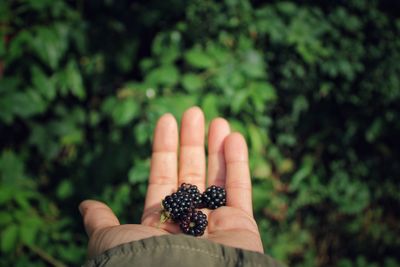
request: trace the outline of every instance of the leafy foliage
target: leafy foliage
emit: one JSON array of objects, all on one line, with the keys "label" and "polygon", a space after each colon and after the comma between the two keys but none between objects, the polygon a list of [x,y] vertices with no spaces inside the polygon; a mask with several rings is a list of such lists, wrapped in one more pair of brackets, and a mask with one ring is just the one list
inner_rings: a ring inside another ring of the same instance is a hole
[{"label": "leafy foliage", "polygon": [[2,266],[59,266],[80,264],[84,261],[86,240],[77,209],[80,200],[91,197],[106,201],[120,217],[122,222],[139,222],[149,167],[151,136],[157,117],[169,111],[179,118],[184,110],[191,105],[201,105],[208,120],[220,116],[226,117],[234,129],[244,134],[249,143],[253,178],[255,211],[267,252],[292,266],[399,266],[400,232],[399,158],[400,110],[400,23],[398,11],[386,1],[353,0],[344,2],[276,1],[225,0],[163,1],[84,1],[17,0],[0,2],[0,246]]}]

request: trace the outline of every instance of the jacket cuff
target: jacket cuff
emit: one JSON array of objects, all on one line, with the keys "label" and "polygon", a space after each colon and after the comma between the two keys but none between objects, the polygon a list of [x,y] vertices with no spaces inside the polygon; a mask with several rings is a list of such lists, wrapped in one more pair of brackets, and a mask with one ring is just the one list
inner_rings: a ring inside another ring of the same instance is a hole
[{"label": "jacket cuff", "polygon": [[148,238],[123,244],[108,250],[87,262],[83,267],[106,266],[119,266],[123,267],[128,266],[163,266],[167,267],[172,266],[197,266],[201,267],[224,266],[250,266],[279,267],[283,266],[269,256],[261,253],[225,246],[203,239],[180,234],[178,235],[166,235]]}]

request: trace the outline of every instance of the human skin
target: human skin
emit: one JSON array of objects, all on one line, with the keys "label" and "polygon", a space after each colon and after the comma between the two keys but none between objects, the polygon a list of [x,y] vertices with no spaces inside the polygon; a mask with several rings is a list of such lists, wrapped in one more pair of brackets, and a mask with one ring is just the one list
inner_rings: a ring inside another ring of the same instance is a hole
[{"label": "human skin", "polygon": [[251,183],[248,159],[248,150],[246,142],[242,135],[238,133],[231,133],[229,124],[224,118],[216,118],[210,124],[208,132],[208,160],[206,164],[205,145],[205,122],[204,115],[201,109],[193,106],[184,112],[179,133],[177,122],[171,114],[165,114],[158,120],[154,133],[151,163],[148,186],[142,218],[140,224],[120,224],[118,219],[109,207],[104,203],[93,200],[85,200],[80,204],[79,209],[83,217],[84,226],[89,237],[88,254],[89,258],[94,257],[109,249],[121,244],[156,236],[181,233],[178,225],[168,221],[160,225],[160,203],[164,197],[176,191],[179,185],[183,183],[196,184],[202,193],[207,186],[214,185],[225,187],[227,194],[227,205],[214,210],[203,210],[209,221],[208,226],[202,238],[224,245],[263,253],[263,248],[257,225],[253,216],[251,190]]}]

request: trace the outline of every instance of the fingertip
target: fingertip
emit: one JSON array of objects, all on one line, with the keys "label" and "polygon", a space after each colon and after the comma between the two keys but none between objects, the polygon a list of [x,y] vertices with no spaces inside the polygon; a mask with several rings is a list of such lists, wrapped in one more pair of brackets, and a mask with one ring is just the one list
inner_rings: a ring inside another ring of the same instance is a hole
[{"label": "fingertip", "polygon": [[196,106],[193,106],[185,110],[184,114],[188,112],[190,112],[203,113],[201,108],[200,107],[195,105]]},{"label": "fingertip", "polygon": [[166,113],[160,117],[158,121],[154,131],[153,146],[153,151],[157,152],[158,151],[169,151],[173,152],[176,151],[178,143],[178,131],[177,122],[174,116],[170,113]]},{"label": "fingertip", "polygon": [[245,139],[241,133],[237,132],[232,132],[227,138],[231,140],[230,142],[237,142],[246,143]]},{"label": "fingertip", "polygon": [[226,130],[230,131],[230,127],[229,122],[225,119],[221,117],[217,117],[212,120],[210,124],[210,129],[220,128],[226,131]]},{"label": "fingertip", "polygon": [[104,203],[99,201],[88,199],[83,201],[79,204],[78,208],[82,216],[84,216],[89,210],[90,209],[111,209]]},{"label": "fingertip", "polygon": [[177,123],[175,117],[170,113],[165,113],[158,119],[156,128],[163,127],[170,127],[176,125],[177,125]]},{"label": "fingertip", "polygon": [[204,124],[204,114],[201,108],[197,106],[193,106],[189,108],[183,113],[182,122],[183,123],[187,123],[191,125],[194,125],[200,122],[198,121],[201,120]]},{"label": "fingertip", "polygon": [[78,208],[81,215],[84,216],[87,211],[87,210],[91,204],[94,204],[95,205],[97,201],[91,200],[84,200],[79,204]]},{"label": "fingertip", "polygon": [[222,118],[217,118],[212,120],[208,131],[208,149],[209,154],[211,154],[219,152],[223,152],[224,147],[223,145],[225,138],[229,135],[230,131],[230,127],[228,122],[224,119]]},{"label": "fingertip", "polygon": [[230,134],[226,137],[224,144],[224,148],[225,156],[227,162],[248,161],[248,150],[246,141],[242,134],[238,133],[239,132],[235,132]]},{"label": "fingertip", "polygon": [[82,200],[78,206],[78,209],[81,215],[82,217],[84,213],[84,208],[85,204],[84,203],[86,200],[83,201]]},{"label": "fingertip", "polygon": [[119,225],[119,221],[111,209],[104,203],[99,201],[93,200],[83,200],[79,205],[79,210],[82,216],[85,229],[89,237],[97,230],[108,227],[113,226]]},{"label": "fingertip", "polygon": [[172,120],[170,119],[174,120],[175,118],[172,113],[168,113],[170,112],[164,114],[159,118],[162,119],[167,119]]}]

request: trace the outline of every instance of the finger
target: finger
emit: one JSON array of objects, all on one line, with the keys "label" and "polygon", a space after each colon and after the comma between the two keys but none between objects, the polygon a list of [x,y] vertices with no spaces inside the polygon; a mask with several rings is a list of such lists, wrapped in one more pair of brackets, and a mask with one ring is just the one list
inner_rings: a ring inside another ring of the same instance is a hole
[{"label": "finger", "polygon": [[179,165],[179,184],[184,183],[188,183],[197,185],[200,191],[203,191],[205,187],[205,167],[204,134],[204,115],[200,108],[196,107],[192,107],[183,114],[181,126]]},{"label": "finger", "polygon": [[178,137],[178,132],[176,120],[171,114],[164,114],[158,121],[154,133],[153,148],[150,172],[149,183],[146,195],[143,217],[149,212],[152,213],[155,207],[159,209],[161,201],[165,196],[177,189],[177,159]]},{"label": "finger", "polygon": [[119,221],[111,209],[105,204],[101,202],[93,200],[84,200],[79,206],[79,210],[83,218],[84,225],[86,232],[89,237],[96,231],[106,228],[120,225]]},{"label": "finger", "polygon": [[238,208],[244,211],[248,214],[252,216],[252,209],[251,182],[248,160],[248,151],[246,142],[242,135],[238,133],[232,133],[225,139],[224,146],[227,173],[226,176],[226,183],[225,185],[227,193],[227,206]]},{"label": "finger", "polygon": [[225,138],[229,135],[230,131],[229,123],[225,119],[221,118],[217,118],[211,122],[208,134],[208,163],[207,174],[208,180],[207,182],[208,186],[213,185],[221,186],[225,186],[226,168],[224,153],[224,148],[223,144]]}]

